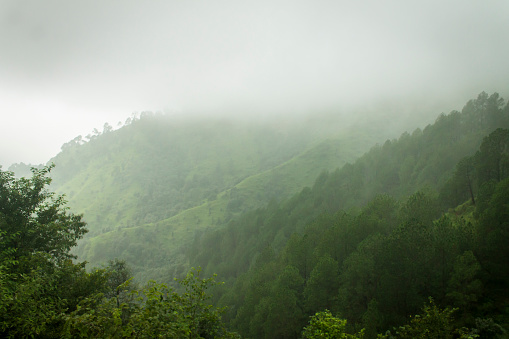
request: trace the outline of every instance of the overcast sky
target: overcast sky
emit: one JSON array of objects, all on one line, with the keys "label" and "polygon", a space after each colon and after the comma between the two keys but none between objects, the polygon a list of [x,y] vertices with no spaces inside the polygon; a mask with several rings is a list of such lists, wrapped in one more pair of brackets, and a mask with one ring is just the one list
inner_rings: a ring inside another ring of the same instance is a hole
[{"label": "overcast sky", "polygon": [[0,6],[0,163],[6,169],[12,162],[44,163],[59,152],[61,145],[78,135],[85,135],[107,122],[112,125],[125,120],[134,112],[166,110],[188,114],[193,111],[208,114],[292,114],[325,110],[349,111],[358,106],[377,107],[377,102],[405,102],[434,103],[435,115],[458,108],[481,91],[498,92],[506,99],[509,93],[509,0],[347,1],[238,1],[154,1],[49,1],[2,0]]}]

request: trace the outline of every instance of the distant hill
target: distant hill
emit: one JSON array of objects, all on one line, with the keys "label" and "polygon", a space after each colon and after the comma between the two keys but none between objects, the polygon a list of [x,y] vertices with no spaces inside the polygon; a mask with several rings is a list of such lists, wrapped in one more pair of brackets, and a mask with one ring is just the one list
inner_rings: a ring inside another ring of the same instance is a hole
[{"label": "distant hill", "polygon": [[[439,115],[433,124],[401,134],[399,138],[386,140],[386,134],[395,134],[378,119],[355,125],[345,125],[336,120],[268,124],[210,119],[198,120],[175,120],[163,115],[145,114],[115,131],[108,127],[85,138],[78,137],[63,146],[60,154],[52,160],[56,165],[52,175],[57,192],[66,194],[73,212],[83,213],[91,231],[81,242],[75,253],[93,266],[114,258],[126,259],[139,282],[154,278],[165,283],[189,270],[189,266],[202,266],[206,274],[217,273],[219,279],[227,282],[214,290],[215,302],[228,307],[225,319],[231,327],[248,337],[298,337],[310,316],[323,309],[329,309],[347,319],[350,333],[365,327],[367,338],[405,323],[408,314],[416,314],[425,302],[442,307],[460,307],[458,323],[473,333],[502,333],[507,325],[507,265],[509,161],[509,105],[496,93],[489,95],[483,92],[475,99],[468,101],[462,110]],[[17,164],[10,168],[20,174],[29,173],[27,165]]]},{"label": "distant hill", "polygon": [[[50,161],[55,163],[52,188],[65,195],[73,212],[85,214],[89,232],[76,249],[79,258],[96,265],[116,257],[126,259],[132,266],[137,277],[142,280],[153,278],[166,279],[187,271],[190,257],[196,257],[192,244],[213,229],[220,229],[246,212],[286,199],[312,185],[320,173],[337,169],[354,160],[376,143],[404,128],[386,114],[355,124],[345,123],[340,116],[325,115],[305,120],[279,120],[260,122],[208,118],[198,119],[172,118],[161,114],[144,113],[141,117],[129,120],[119,129],[113,130],[108,126],[84,138],[80,136],[62,146],[62,151]],[[400,144],[409,149],[399,160],[382,156],[395,142],[388,141],[382,146],[377,146],[357,162],[342,169],[340,176],[345,181],[339,195],[349,191],[341,200],[344,208],[360,206],[376,192],[393,188],[397,194],[410,193],[415,186],[430,184],[436,169],[426,165],[426,154],[412,153],[409,147],[416,147],[435,155],[436,146],[432,145],[436,128],[429,126],[423,131],[418,129],[411,135],[403,133]],[[475,113],[495,97],[481,97],[466,104],[462,120],[470,114],[475,125]],[[436,126],[452,127],[450,139],[464,132],[455,126],[454,119],[460,112],[439,116]],[[318,178],[315,185],[325,185],[324,189],[332,191],[336,184],[329,182],[336,172]],[[29,174],[28,167],[18,163],[10,168],[20,174]],[[384,181],[375,185],[369,184],[355,188],[361,175],[364,180]],[[475,148],[479,140],[474,139],[457,156]],[[328,198],[321,197],[322,204],[334,205],[332,196]],[[402,165],[397,174],[391,173],[391,166]],[[297,222],[301,226],[313,213]],[[455,158],[444,157],[452,165]],[[431,172],[423,175],[418,168]],[[403,139],[418,146],[409,146]],[[347,171],[355,177],[344,176]],[[374,153],[382,160],[374,160]],[[403,185],[394,185],[401,180]]]},{"label": "distant hill", "polygon": [[[311,188],[306,188],[289,199],[243,215],[231,222],[228,227],[205,233],[199,237],[189,251],[193,264],[208,268],[226,279],[248,269],[253,260],[268,244],[275,250],[281,249],[293,233],[302,231],[306,225],[323,213],[333,214],[340,210],[360,209],[378,194],[387,194],[399,199],[405,198],[418,190],[428,190],[437,194],[453,174],[457,163],[464,157],[473,155],[479,148],[483,138],[498,127],[509,127],[509,107],[496,93],[490,96],[483,92],[475,99],[469,101],[462,110],[439,115],[434,124],[430,124],[423,129],[417,128],[412,134],[404,133],[398,139],[388,140],[382,145],[376,145],[356,160],[330,172],[322,172],[316,179]],[[216,249],[213,244],[235,236],[235,247],[228,249],[227,245]]]},{"label": "distant hill", "polygon": [[[163,279],[185,272],[190,265],[187,252],[194,238],[203,231],[220,228],[244,212],[264,206],[270,201],[286,198],[297,192],[303,187],[311,185],[314,179],[321,171],[343,165],[346,161],[354,159],[355,150],[362,147],[359,141],[351,138],[350,142],[341,143],[337,140],[326,140],[283,163],[275,167],[248,177],[232,187],[215,195],[213,199],[205,201],[200,205],[189,208],[171,217],[131,227],[119,227],[118,229],[85,239],[78,248],[78,256],[93,263],[99,263],[109,258],[119,257],[127,260],[141,279],[156,277]],[[347,149],[341,154],[343,147]],[[319,163],[320,167],[315,166]]]},{"label": "distant hill", "polygon": [[462,110],[440,115],[433,124],[376,146],[355,161],[333,171],[320,174],[312,187],[306,188],[289,199],[279,202],[273,201],[266,206],[243,214],[224,227],[199,234],[187,252],[193,265],[203,267],[207,273],[214,272],[226,283],[214,291],[216,302],[228,309],[226,319],[230,327],[246,337],[269,338],[276,336],[293,338],[298,337],[310,316],[326,308],[348,320],[350,333],[366,328],[366,337],[371,338],[404,324],[410,314],[417,314],[423,306],[435,302],[441,307],[457,308],[458,324],[472,329],[472,333],[505,333],[502,327],[508,329],[507,316],[509,216],[507,210],[509,191],[509,106],[496,94],[481,93],[477,99],[470,100]]},{"label": "distant hill", "polygon": [[[261,122],[210,118],[196,119],[173,118],[164,115],[146,113],[114,131],[108,126],[84,138],[79,136],[62,146],[62,151],[51,160],[56,166],[52,173],[52,189],[65,195],[73,212],[84,214],[89,232],[75,250],[81,260],[88,260],[93,267],[116,257],[126,259],[140,280],[152,278],[167,279],[186,271],[190,265],[187,251],[197,234],[207,229],[220,228],[240,214],[266,205],[270,200],[279,201],[287,198],[313,183],[320,172],[337,168],[361,155],[374,143],[383,140],[390,132],[376,124],[354,126],[335,116],[304,119],[283,119]],[[16,164],[10,168],[23,176],[29,174],[28,165]]]},{"label": "distant hill", "polygon": [[120,228],[136,226],[166,219],[190,208],[201,205],[205,201],[214,200],[217,194],[230,188],[245,178],[277,166],[300,152],[310,142],[309,137],[303,134],[302,138],[284,132],[255,125],[237,124],[226,121],[174,121],[166,116],[147,115],[118,130],[99,134],[86,143],[73,142],[65,146],[60,154],[52,160],[56,165],[53,175],[55,189],[66,193],[72,208],[86,214],[91,236]]}]

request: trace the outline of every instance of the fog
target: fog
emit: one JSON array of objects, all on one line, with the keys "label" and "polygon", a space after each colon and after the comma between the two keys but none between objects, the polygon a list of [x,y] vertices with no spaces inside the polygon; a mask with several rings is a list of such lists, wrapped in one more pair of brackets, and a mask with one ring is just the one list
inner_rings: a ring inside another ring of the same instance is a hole
[{"label": "fog", "polygon": [[[482,91],[499,92],[505,99],[509,93],[509,43],[509,2],[504,0],[482,1],[473,0],[453,1],[212,1],[13,1],[0,2],[0,165],[6,167],[15,162],[44,163],[57,154],[62,144],[80,134],[85,135],[107,122],[115,126],[136,111],[166,111],[172,114],[199,114],[266,117],[277,114],[287,118],[327,111],[357,118],[357,113],[378,114],[382,106],[405,114],[429,112],[430,116],[456,109]],[[420,123],[424,118],[419,115],[414,118]]]}]

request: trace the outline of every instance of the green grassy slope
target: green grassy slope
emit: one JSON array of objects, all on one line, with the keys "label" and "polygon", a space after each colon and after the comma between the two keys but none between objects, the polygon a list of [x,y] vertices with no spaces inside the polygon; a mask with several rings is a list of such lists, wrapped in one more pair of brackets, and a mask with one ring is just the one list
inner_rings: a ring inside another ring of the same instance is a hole
[{"label": "green grassy slope", "polygon": [[[375,142],[383,139],[383,132],[351,127],[336,117],[324,121],[316,117],[306,120],[293,120],[283,119],[263,122],[224,120],[212,118],[196,119],[177,119],[162,115],[146,114],[116,130],[105,130],[86,137],[78,137],[62,146],[62,152],[49,161],[57,165],[51,174],[53,180],[51,188],[59,194],[65,194],[72,212],[83,213],[89,232],[75,250],[81,260],[90,261],[91,265],[98,265],[116,257],[127,259],[143,277],[150,278],[172,275],[188,263],[186,246],[192,243],[197,233],[226,225],[232,219],[246,211],[264,206],[272,199],[279,200],[287,198],[306,186],[310,186],[321,171],[333,169],[353,160]],[[17,173],[28,172],[25,164],[12,167]],[[160,268],[172,266],[170,274]]]},{"label": "green grassy slope", "polygon": [[62,146],[62,152],[49,161],[57,165],[51,174],[53,179],[52,187],[57,193],[66,194],[68,205],[74,213],[83,213],[89,232],[75,250],[81,260],[88,260],[94,266],[116,257],[125,258],[144,278],[155,278],[180,272],[180,266],[187,265],[188,246],[199,233],[225,225],[243,212],[265,206],[272,200],[282,200],[311,185],[322,171],[338,168],[362,154],[372,145],[395,133],[393,124],[384,129],[379,121],[366,121],[357,126],[344,122],[341,115],[316,115],[306,120],[282,118],[263,122],[226,120],[207,118],[200,119],[174,118],[162,115],[145,114],[116,130],[105,130],[83,138],[78,137]]},{"label": "green grassy slope", "polygon": [[224,225],[232,218],[245,211],[264,206],[271,199],[285,199],[307,186],[311,186],[321,171],[333,169],[353,160],[373,143],[368,136],[357,133],[345,133],[341,139],[328,139],[318,143],[284,163],[245,179],[233,187],[218,194],[216,199],[210,200],[164,220],[132,227],[121,228],[84,240],[77,251],[80,258],[87,260],[94,266],[108,258],[118,257],[126,259],[132,265],[137,277],[143,280],[153,278],[166,279],[186,271],[189,264],[187,258],[184,254],[187,248],[192,242],[197,232],[210,230]]},{"label": "green grassy slope", "polygon": [[53,173],[53,186],[58,192],[65,193],[74,212],[85,213],[91,237],[119,228],[136,226],[166,219],[187,209],[200,205],[205,201],[212,199],[219,193],[232,187],[243,179],[283,163],[304,149],[309,141],[306,135],[298,139],[295,131],[290,135],[265,126],[229,123],[221,121],[187,122],[175,122],[165,117],[148,116],[116,131],[105,133],[95,137],[87,143],[67,145],[59,155],[52,160],[57,165]]}]

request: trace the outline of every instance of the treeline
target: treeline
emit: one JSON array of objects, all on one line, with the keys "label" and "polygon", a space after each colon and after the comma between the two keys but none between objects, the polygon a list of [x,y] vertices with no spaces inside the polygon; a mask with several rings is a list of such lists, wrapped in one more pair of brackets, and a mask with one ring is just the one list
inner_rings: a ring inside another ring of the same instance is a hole
[{"label": "treeline", "polygon": [[206,272],[217,272],[228,284],[215,290],[219,304],[228,306],[227,320],[232,327],[246,337],[297,337],[310,315],[326,308],[347,319],[349,331],[365,328],[368,337],[403,324],[409,315],[416,314],[431,295],[440,307],[459,307],[456,323],[479,331],[500,331],[497,322],[506,326],[507,288],[507,216],[503,206],[507,203],[508,146],[507,130],[499,129],[484,137],[498,127],[509,127],[509,108],[499,96],[481,93],[477,99],[469,101],[462,111],[440,116],[434,124],[374,148],[354,163],[332,173],[323,173],[312,188],[305,189],[292,199],[279,204],[274,201],[265,208],[245,214],[222,230],[201,234],[189,252],[195,263],[204,266]]},{"label": "treeline", "polygon": [[493,194],[485,196],[484,204],[489,207],[481,212],[477,207],[478,217],[457,211],[440,216],[436,197],[420,191],[401,203],[386,195],[379,195],[357,215],[341,212],[334,215],[323,215],[306,227],[304,233],[292,235],[286,246],[277,255],[270,246],[262,252],[249,272],[237,278],[232,289],[224,291],[220,304],[229,305],[228,319],[233,329],[248,337],[264,338],[283,337],[297,337],[311,314],[326,309],[348,320],[350,331],[355,332],[364,328],[368,338],[404,324],[410,315],[417,314],[430,295],[440,307],[457,307],[457,326],[475,328],[477,332],[500,331],[500,327],[482,328],[491,318],[507,327],[508,261],[509,221],[506,208],[509,198],[509,179],[494,185]]},{"label": "treeline", "polygon": [[[237,276],[248,269],[253,263],[254,259],[268,244],[278,253],[294,232],[301,233],[307,225],[323,213],[334,214],[341,210],[354,212],[367,204],[379,194],[386,194],[397,199],[404,199],[419,190],[427,190],[438,194],[444,185],[461,185],[448,182],[455,173],[456,164],[466,157],[472,156],[478,151],[484,137],[497,128],[509,128],[509,105],[496,93],[489,96],[483,92],[477,98],[468,102],[461,112],[454,111],[447,115],[440,115],[433,125],[429,125],[423,130],[417,129],[411,134],[405,133],[397,140],[387,141],[382,145],[377,145],[353,163],[331,172],[324,172],[317,178],[313,187],[304,189],[292,198],[282,202],[272,201],[264,208],[245,213],[232,221],[225,228],[216,231],[197,234],[194,245],[188,251],[192,264],[204,267],[208,273],[216,273],[225,279]],[[460,188],[453,188],[461,198],[447,197],[445,191],[440,195],[440,208],[445,210],[467,200],[465,188],[459,192]]]}]

